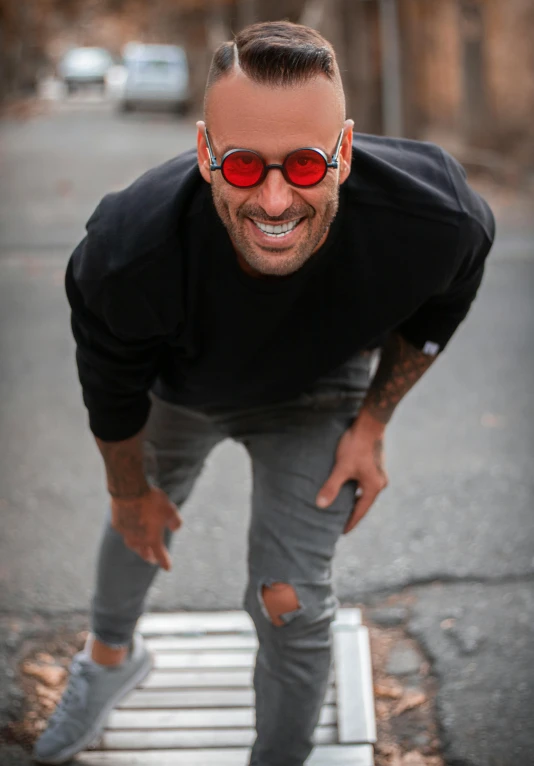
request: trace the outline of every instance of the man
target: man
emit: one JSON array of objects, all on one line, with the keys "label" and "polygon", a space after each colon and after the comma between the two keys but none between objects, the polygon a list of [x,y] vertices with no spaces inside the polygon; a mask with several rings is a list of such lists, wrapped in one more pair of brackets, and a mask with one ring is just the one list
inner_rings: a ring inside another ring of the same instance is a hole
[{"label": "man", "polygon": [[[66,276],[79,373],[91,428],[105,463],[112,512],[101,543],[88,644],[72,663],[69,687],[34,752],[41,763],[60,764],[89,744],[100,731],[110,708],[148,672],[151,660],[135,628],[150,584],[159,568],[170,570],[168,542],[181,523],[177,509],[186,499],[212,446],[228,436],[244,444],[252,460],[253,484],[245,607],[256,625],[259,643],[255,672],[257,735],[251,756],[253,766],[301,766],[310,753],[330,669],[330,626],[338,603],[332,589],[331,564],[337,540],[361,520],[387,482],[383,453],[384,432],[397,404],[434,361],[466,315],[479,286],[494,233],[493,217],[485,202],[468,187],[462,168],[435,145],[353,134],[353,121],[347,120],[340,77],[332,47],[313,30],[283,22],[251,26],[216,51],[207,84],[204,122],[199,122],[197,153],[188,152],[145,174],[128,189],[105,197],[88,223],[87,235],[70,258]],[[381,361],[371,383],[371,349],[381,348]]]}]

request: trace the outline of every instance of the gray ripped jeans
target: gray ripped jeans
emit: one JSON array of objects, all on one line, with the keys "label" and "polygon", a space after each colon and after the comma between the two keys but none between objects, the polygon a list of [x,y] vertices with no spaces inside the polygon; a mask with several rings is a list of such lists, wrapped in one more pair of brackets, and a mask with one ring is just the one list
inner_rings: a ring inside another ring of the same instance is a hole
[{"label": "gray ripped jeans", "polygon": [[[256,737],[251,756],[251,766],[302,766],[312,749],[313,735],[326,692],[331,662],[331,625],[338,603],[332,587],[332,563],[335,547],[354,505],[355,483],[347,482],[330,508],[322,511],[315,506],[316,494],[332,470],[338,440],[356,417],[370,382],[371,353],[360,353],[295,399],[280,404],[237,410],[192,410],[164,401],[152,394],[152,406],[145,432],[148,477],[180,507],[188,496],[211,449],[227,436],[246,446],[252,465],[253,488],[248,543],[248,582],[243,604],[256,626],[259,643],[254,675],[256,702]],[[98,560],[96,588],[92,602],[92,632],[104,643],[114,646],[127,645],[142,612],[147,592],[159,568],[146,562],[125,546],[122,537],[112,529],[107,519]],[[277,583],[291,584],[298,597],[299,609],[281,615],[283,626],[274,626],[262,600],[262,588]],[[172,535],[167,529],[165,537],[168,546]]]}]

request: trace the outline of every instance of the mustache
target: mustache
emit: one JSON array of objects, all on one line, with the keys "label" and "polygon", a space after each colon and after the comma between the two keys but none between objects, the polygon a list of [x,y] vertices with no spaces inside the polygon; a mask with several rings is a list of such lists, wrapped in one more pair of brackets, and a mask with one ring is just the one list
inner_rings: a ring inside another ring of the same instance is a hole
[{"label": "mustache", "polygon": [[280,224],[298,219],[307,218],[312,218],[315,214],[315,210],[308,205],[304,210],[303,208],[289,207],[283,213],[278,216],[269,216],[264,209],[259,206],[244,206],[238,210],[238,217],[246,217],[264,222],[275,224]]}]

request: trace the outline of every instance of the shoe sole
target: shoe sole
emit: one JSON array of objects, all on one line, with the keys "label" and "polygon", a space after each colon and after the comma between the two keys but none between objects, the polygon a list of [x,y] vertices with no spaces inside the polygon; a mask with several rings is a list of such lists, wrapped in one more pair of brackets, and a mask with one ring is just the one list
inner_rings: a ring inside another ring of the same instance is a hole
[{"label": "shoe sole", "polygon": [[106,704],[92,726],[83,737],[74,744],[65,749],[53,757],[45,758],[40,758],[35,755],[33,757],[36,764],[46,764],[49,766],[60,766],[70,761],[73,756],[84,750],[90,745],[98,740],[105,723],[106,718],[119,701],[141,681],[147,676],[153,666],[153,659],[152,654],[148,653],[145,661],[135,674],[128,681]]}]

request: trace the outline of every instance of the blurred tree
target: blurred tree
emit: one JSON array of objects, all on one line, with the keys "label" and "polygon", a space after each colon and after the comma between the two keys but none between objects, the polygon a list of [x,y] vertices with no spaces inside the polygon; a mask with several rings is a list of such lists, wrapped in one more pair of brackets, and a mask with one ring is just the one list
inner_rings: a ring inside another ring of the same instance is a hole
[{"label": "blurred tree", "polygon": [[4,98],[15,93],[30,93],[35,87],[39,70],[46,64],[45,48],[46,44],[48,19],[55,0],[33,0],[33,2],[16,2],[16,0],[0,0],[0,97]]},{"label": "blurred tree", "polygon": [[379,0],[379,8],[381,39],[381,75],[382,111],[382,129],[385,134],[395,136],[402,136],[404,132],[403,121],[400,38],[397,0]]},{"label": "blurred tree", "polygon": [[462,0],[460,9],[461,13],[462,67],[463,81],[463,102],[462,107],[465,134],[467,139],[476,144],[483,143],[487,130],[488,109],[485,76],[483,14],[480,3],[475,0]]},{"label": "blurred tree", "polygon": [[333,44],[338,60],[343,81],[347,104],[347,115],[356,121],[356,130],[363,132],[378,133],[382,128],[380,38],[378,5],[376,0],[309,0],[301,4],[300,21],[317,29]]},{"label": "blurred tree", "polygon": [[375,0],[151,0],[12,0],[0,0],[0,99],[32,91],[42,74],[50,74],[63,52],[73,45],[102,45],[117,54],[128,40],[185,44],[190,64],[194,104],[200,109],[206,75],[214,47],[251,22],[285,19],[315,27],[333,43],[339,59],[347,100],[347,110],[360,131],[374,133],[386,132],[440,140],[446,133],[470,145],[514,152],[532,167],[534,160],[534,132],[531,118],[534,111],[534,0]]}]

